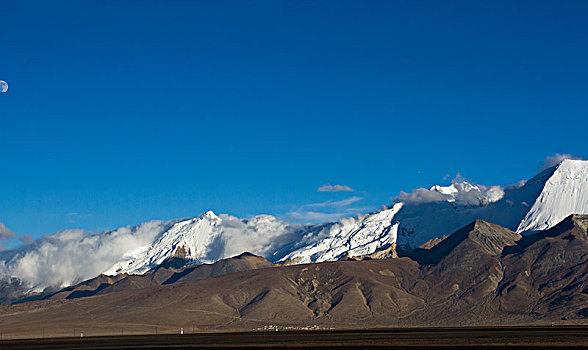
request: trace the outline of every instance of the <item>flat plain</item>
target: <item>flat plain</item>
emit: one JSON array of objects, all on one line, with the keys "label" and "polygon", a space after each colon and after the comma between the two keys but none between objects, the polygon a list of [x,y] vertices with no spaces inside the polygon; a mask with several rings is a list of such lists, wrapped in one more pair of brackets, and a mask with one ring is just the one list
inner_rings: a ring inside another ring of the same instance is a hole
[{"label": "flat plain", "polygon": [[206,332],[202,333],[116,336],[9,340],[0,340],[0,348],[5,349],[224,349],[234,348],[245,349],[327,349],[331,348],[346,349],[501,349],[573,349],[588,348],[588,327],[481,327],[479,328],[425,328],[327,331],[302,331]]}]

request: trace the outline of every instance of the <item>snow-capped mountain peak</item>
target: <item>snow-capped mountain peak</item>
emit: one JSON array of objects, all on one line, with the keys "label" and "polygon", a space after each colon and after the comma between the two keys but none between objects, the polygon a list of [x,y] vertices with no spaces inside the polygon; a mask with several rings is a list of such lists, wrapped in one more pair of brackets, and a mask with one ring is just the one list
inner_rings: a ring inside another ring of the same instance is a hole
[{"label": "snow-capped mountain peak", "polygon": [[529,211],[520,223],[516,232],[530,232],[544,230],[554,226],[570,214],[588,214],[588,161],[567,159],[561,162],[555,169],[552,174],[545,183],[541,192],[532,205]]},{"label": "snow-capped mountain peak", "polygon": [[167,230],[162,233],[153,244],[142,247],[126,256],[105,273],[111,275],[119,273],[144,273],[154,266],[161,264],[168,258],[175,254],[177,249],[181,248],[185,250],[185,259],[198,261],[207,255],[207,247],[216,239],[220,232],[219,228],[221,220],[213,211],[208,211],[198,217],[177,222]]},{"label": "snow-capped mountain peak", "polygon": [[465,181],[453,181],[451,185],[445,186],[435,185],[429,188],[430,192],[439,194],[440,201],[455,202],[459,202],[472,205],[482,205],[494,202],[501,199],[504,193],[499,186],[492,186],[488,187],[480,185],[474,185]]},{"label": "snow-capped mountain peak", "polygon": [[211,220],[216,220],[220,218],[211,210],[210,210],[208,211],[207,211],[199,217],[204,218]]},{"label": "snow-capped mountain peak", "polygon": [[247,220],[224,214],[216,215],[213,211],[208,211],[198,217],[177,221],[168,229],[162,232],[157,236],[152,244],[138,248],[126,255],[104,273],[110,275],[121,273],[141,274],[162,263],[167,259],[175,254],[179,248],[185,251],[184,260],[195,263],[211,263],[221,259],[247,252],[265,256],[276,250],[279,246],[294,240],[295,229],[285,222],[270,215],[259,215]]}]

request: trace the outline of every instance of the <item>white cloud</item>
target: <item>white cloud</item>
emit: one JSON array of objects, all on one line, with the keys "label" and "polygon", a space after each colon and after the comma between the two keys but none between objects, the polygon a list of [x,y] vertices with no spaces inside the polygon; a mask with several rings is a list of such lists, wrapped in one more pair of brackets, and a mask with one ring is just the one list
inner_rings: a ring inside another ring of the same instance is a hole
[{"label": "white cloud", "polygon": [[561,154],[557,153],[553,156],[550,156],[546,157],[542,166],[541,167],[541,171],[550,168],[559,164],[564,160],[569,159],[577,160],[581,160],[583,159],[579,157],[575,157],[570,154]]},{"label": "white cloud", "polygon": [[288,214],[291,219],[296,222],[312,222],[316,223],[333,222],[338,220],[346,216],[352,215],[354,213],[344,212],[337,212],[329,213],[309,211],[293,211]]},{"label": "white cloud", "polygon": [[439,192],[430,190],[425,188],[418,188],[409,193],[401,191],[399,196],[392,198],[393,203],[394,202],[421,203],[440,202],[447,200],[447,196]]},{"label": "white cloud", "polygon": [[358,196],[354,196],[342,200],[336,201],[330,200],[323,202],[306,204],[292,210],[285,216],[294,222],[303,223],[320,223],[336,221],[344,217],[347,217],[355,215],[361,212],[370,210],[371,208],[354,206],[356,202],[363,200],[363,198]]},{"label": "white cloud", "polygon": [[151,243],[157,235],[167,227],[170,223],[159,221],[151,221],[135,227],[125,227],[113,231],[97,234],[79,230],[67,230],[44,236],[37,240],[17,250],[3,251],[0,260],[0,275],[5,275],[18,277],[34,288],[39,289],[50,286],[67,286],[95,276],[105,271],[115,263],[120,260],[123,254]]},{"label": "white cloud", "polygon": [[503,198],[505,193],[503,188],[500,186],[496,186],[498,185],[488,187],[480,185],[477,186],[482,190],[482,191],[484,195],[488,200],[490,202],[495,202]]},{"label": "white cloud", "polygon": [[[82,230],[67,230],[44,236],[32,243],[29,235],[19,237],[26,245],[14,250],[3,250],[0,254],[0,276],[18,277],[30,287],[38,291],[48,287],[63,287],[75,284],[108,271],[116,264],[125,260],[125,256],[151,244],[178,221],[150,221],[134,227],[125,227],[112,231],[100,233],[92,233]],[[263,256],[268,256],[280,247],[295,241],[300,226],[293,225],[269,215],[259,215],[247,220],[224,214],[220,214],[220,233],[216,239],[205,247],[205,255],[202,260],[213,261],[247,252]]]},{"label": "white cloud", "polygon": [[211,249],[211,254],[220,254],[215,257],[222,258],[228,258],[242,253],[247,252],[262,256],[267,256],[285,244],[289,243],[294,240],[296,233],[296,227],[289,224],[270,215],[259,215],[247,220],[243,220],[233,216],[225,214],[218,215],[222,220],[222,234],[217,242]]},{"label": "white cloud", "polygon": [[350,187],[346,185],[323,185],[317,189],[317,192],[354,192],[354,190]]},{"label": "white cloud", "polygon": [[326,207],[341,207],[350,205],[354,203],[363,199],[362,197],[354,196],[349,198],[338,201],[334,201],[330,200],[324,202],[307,204],[303,207],[315,208]]}]

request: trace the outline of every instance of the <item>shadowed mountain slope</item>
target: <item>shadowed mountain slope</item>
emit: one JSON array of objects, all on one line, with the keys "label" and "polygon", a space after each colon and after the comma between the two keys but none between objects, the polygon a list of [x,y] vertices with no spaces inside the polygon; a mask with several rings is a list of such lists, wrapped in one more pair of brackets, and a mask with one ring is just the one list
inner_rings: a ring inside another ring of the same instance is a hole
[{"label": "shadowed mountain slope", "polygon": [[469,304],[486,296],[494,291],[502,277],[503,266],[500,260],[500,256],[504,248],[515,244],[521,237],[520,235],[500,226],[480,220],[476,220],[441,241],[430,249],[419,249],[411,256],[420,263],[427,274],[427,282],[432,285],[445,287],[429,289],[429,297],[433,300],[443,300],[449,298],[454,298],[457,304]]},{"label": "shadowed mountain slope", "polygon": [[549,313],[566,311],[561,314],[564,319],[585,319],[588,315],[588,215],[571,215],[549,230],[525,237],[515,246],[505,249],[503,261],[505,266],[504,277],[496,297],[501,310],[532,313],[541,317]]},{"label": "shadowed mountain slope", "polygon": [[244,253],[236,257],[220,260],[212,264],[195,265],[175,268],[174,266],[184,266],[186,262],[181,254],[176,254],[155,269],[143,275],[137,275],[119,274],[115,276],[110,276],[102,275],[79,284],[62,290],[47,297],[47,299],[72,299],[100,294],[104,294],[135,289],[140,289],[158,285],[170,284],[183,281],[198,280],[236,272],[271,267],[275,266],[263,258],[249,253]]},{"label": "shadowed mountain slope", "polygon": [[[474,222],[462,228],[431,247],[427,248],[419,248],[409,256],[423,265],[433,265],[437,264],[442,260],[449,260],[444,264],[458,265],[475,265],[480,256],[491,256],[500,255],[504,247],[512,245],[516,242],[521,239],[521,235],[500,226],[480,220],[475,220]],[[460,259],[459,264],[455,260]]]}]

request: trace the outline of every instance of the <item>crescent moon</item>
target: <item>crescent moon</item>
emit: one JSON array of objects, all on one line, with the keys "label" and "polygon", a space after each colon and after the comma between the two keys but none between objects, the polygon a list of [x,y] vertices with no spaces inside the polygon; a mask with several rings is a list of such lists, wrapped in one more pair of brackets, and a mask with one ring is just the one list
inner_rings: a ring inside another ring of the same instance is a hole
[{"label": "crescent moon", "polygon": [[0,92],[2,93],[6,93],[8,90],[8,85],[6,81],[0,80]]}]

